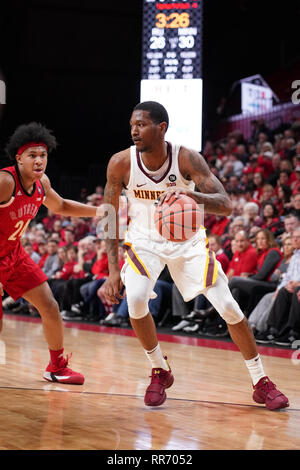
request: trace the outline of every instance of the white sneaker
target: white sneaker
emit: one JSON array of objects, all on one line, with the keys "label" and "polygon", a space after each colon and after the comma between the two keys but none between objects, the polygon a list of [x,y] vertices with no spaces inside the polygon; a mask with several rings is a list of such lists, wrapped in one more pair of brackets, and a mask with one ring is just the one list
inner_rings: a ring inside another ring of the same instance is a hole
[{"label": "white sneaker", "polygon": [[15,303],[15,300],[11,297],[9,296],[3,300],[2,304],[3,308],[5,308]]},{"label": "white sneaker", "polygon": [[173,331],[177,331],[182,329],[189,325],[190,323],[189,321],[185,320],[181,320],[178,324],[172,327],[172,329]]},{"label": "white sneaker", "polygon": [[197,324],[195,324],[191,326],[185,326],[187,327],[183,328],[183,331],[188,333],[193,332],[194,332],[198,331],[199,327],[199,325]]},{"label": "white sneaker", "polygon": [[116,313],[114,312],[112,312],[106,316],[104,320],[105,320],[105,322],[112,320],[114,317],[115,319]]},{"label": "white sneaker", "polygon": [[78,314],[82,314],[82,312],[79,304],[75,304],[71,306],[71,311]]}]

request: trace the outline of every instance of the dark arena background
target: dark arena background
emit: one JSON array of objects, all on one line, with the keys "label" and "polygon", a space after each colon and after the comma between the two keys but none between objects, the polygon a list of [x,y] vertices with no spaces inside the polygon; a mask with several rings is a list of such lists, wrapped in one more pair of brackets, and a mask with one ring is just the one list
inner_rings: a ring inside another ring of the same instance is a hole
[{"label": "dark arena background", "polygon": [[[23,1],[10,0],[1,7],[0,24],[1,51],[0,70],[6,81],[6,105],[1,105],[0,136],[0,152],[13,129],[21,123],[37,119],[55,131],[59,144],[57,151],[49,160],[48,173],[55,187],[65,195],[75,197],[83,185],[92,191],[96,183],[105,184],[105,165],[113,153],[131,144],[128,123],[132,107],[140,101],[140,83],[142,72],[142,0],[82,1],[71,0]],[[270,6],[269,2],[239,0],[226,2],[204,1],[203,13],[203,144],[213,131],[219,105],[223,98],[227,99],[233,84],[238,80],[258,73],[276,84],[275,91],[282,101],[291,101],[291,82],[297,78],[295,69],[299,64],[299,45],[296,37],[299,17],[299,3],[288,1],[283,8],[278,3]]]}]

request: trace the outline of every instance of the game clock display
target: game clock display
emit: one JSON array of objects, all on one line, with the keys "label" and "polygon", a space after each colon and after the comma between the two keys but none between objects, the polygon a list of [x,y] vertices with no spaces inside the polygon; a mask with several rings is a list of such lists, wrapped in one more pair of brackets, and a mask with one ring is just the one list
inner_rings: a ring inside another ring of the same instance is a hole
[{"label": "game clock display", "polygon": [[188,1],[156,0],[144,0],[143,7],[143,43],[142,66],[142,79],[147,80],[152,79],[156,80],[165,79],[197,79],[202,77],[201,65],[202,61],[202,0],[198,0],[193,2]]}]

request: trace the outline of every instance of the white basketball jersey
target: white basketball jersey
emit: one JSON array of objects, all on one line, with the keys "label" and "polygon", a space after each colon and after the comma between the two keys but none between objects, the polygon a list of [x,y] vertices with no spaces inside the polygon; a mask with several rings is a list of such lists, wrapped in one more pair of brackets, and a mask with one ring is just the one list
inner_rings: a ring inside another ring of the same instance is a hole
[{"label": "white basketball jersey", "polygon": [[133,230],[153,239],[160,240],[162,239],[155,227],[154,222],[154,214],[156,206],[155,204],[162,193],[170,188],[182,188],[194,190],[195,186],[194,182],[184,179],[179,170],[178,157],[180,145],[175,145],[168,142],[167,145],[168,158],[164,165],[155,173],[147,170],[142,160],[142,154],[137,151],[136,146],[130,147],[131,159],[131,165],[129,182],[125,191],[128,203],[128,213],[130,220],[129,231]]}]

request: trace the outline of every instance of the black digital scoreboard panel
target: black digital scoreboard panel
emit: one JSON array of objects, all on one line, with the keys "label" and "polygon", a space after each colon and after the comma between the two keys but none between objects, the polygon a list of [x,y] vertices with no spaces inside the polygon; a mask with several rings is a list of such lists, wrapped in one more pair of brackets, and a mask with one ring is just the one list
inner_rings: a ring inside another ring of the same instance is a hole
[{"label": "black digital scoreboard panel", "polygon": [[147,80],[178,79],[197,79],[202,78],[202,36],[203,0],[189,1],[161,0],[143,0],[143,40],[142,63],[142,79]]}]

